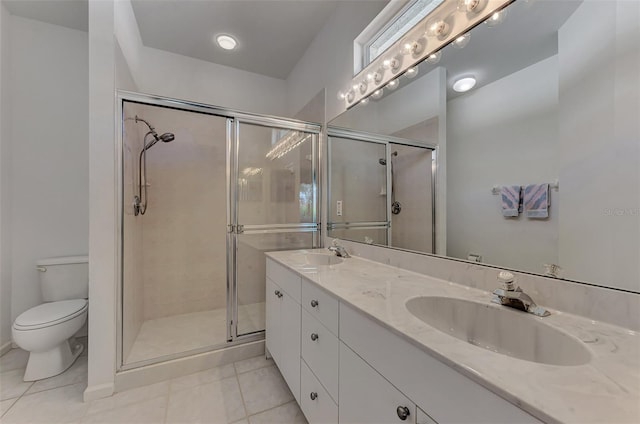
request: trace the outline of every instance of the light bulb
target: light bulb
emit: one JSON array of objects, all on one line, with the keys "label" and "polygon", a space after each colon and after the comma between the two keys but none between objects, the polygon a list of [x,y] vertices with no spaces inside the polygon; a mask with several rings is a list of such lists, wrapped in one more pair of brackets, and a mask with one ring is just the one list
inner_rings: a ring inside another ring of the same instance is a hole
[{"label": "light bulb", "polygon": [[404,75],[409,79],[411,79],[417,76],[418,74],[418,67],[417,66],[407,69]]},{"label": "light bulb", "polygon": [[373,82],[377,84],[379,84],[380,83],[382,79],[382,75],[377,71],[370,73],[367,75],[367,79],[369,82]]},{"label": "light bulb", "polygon": [[413,46],[413,42],[409,42],[407,41],[402,45],[401,52],[403,55],[407,55],[411,53],[412,51]]},{"label": "light bulb", "polygon": [[452,87],[454,91],[462,93],[468,91],[473,88],[476,84],[476,79],[473,77],[466,77],[457,80],[454,82],[453,87]]},{"label": "light bulb", "polygon": [[487,4],[487,0],[458,0],[458,10],[471,14],[476,14],[483,10]]},{"label": "light bulb", "polygon": [[365,105],[369,103],[369,99],[367,98],[363,99],[359,102],[363,105]]},{"label": "light bulb", "polygon": [[367,91],[367,87],[368,85],[365,79],[358,85],[358,89],[361,94],[363,94]]},{"label": "light bulb", "polygon": [[371,97],[374,99],[380,99],[383,95],[383,88],[380,88],[372,93]]},{"label": "light bulb", "polygon": [[354,101],[355,97],[355,92],[354,90],[350,90],[350,91],[346,93],[346,97],[345,97],[348,103],[352,103]]},{"label": "light bulb", "polygon": [[429,55],[426,60],[427,63],[432,64],[437,64],[440,60],[442,55],[441,51],[439,51]]},{"label": "light bulb", "polygon": [[438,20],[434,20],[427,24],[427,28],[426,35],[433,37],[437,37],[438,39],[442,39],[446,38],[449,34],[451,30],[451,25],[444,20],[440,19]]},{"label": "light bulb", "polygon": [[485,22],[486,22],[487,26],[492,27],[496,26],[503,22],[505,19],[507,14],[506,9],[504,9],[493,13]]},{"label": "light bulb", "polygon": [[218,45],[222,48],[226,50],[231,50],[235,49],[237,45],[237,41],[231,36],[226,34],[223,34],[216,36],[216,41]]},{"label": "light bulb", "polygon": [[387,69],[394,71],[398,69],[400,65],[400,61],[396,58],[395,57],[393,58],[384,60],[383,63],[384,68]]},{"label": "light bulb", "polygon": [[466,33],[456,38],[452,43],[452,45],[456,48],[462,49],[463,48],[469,43],[470,39],[470,33]]},{"label": "light bulb", "polygon": [[399,85],[399,84],[398,80],[391,80],[386,86],[388,89],[392,91],[396,89]]}]

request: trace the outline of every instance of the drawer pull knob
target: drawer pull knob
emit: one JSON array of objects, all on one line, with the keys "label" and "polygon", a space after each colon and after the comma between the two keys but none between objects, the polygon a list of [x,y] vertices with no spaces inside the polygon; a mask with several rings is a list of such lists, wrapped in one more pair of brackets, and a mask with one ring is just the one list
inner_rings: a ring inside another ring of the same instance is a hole
[{"label": "drawer pull knob", "polygon": [[399,418],[403,421],[407,419],[410,415],[410,411],[408,407],[404,406],[398,406],[396,411]]},{"label": "drawer pull knob", "polygon": [[316,400],[318,396],[317,392],[311,392],[310,395],[310,399],[312,400]]},{"label": "drawer pull knob", "polygon": [[316,307],[317,307],[319,303],[318,302],[317,300],[311,300],[310,305],[311,303],[311,306],[315,308]]},{"label": "drawer pull knob", "polygon": [[310,335],[312,341],[314,341],[318,340],[319,337],[317,333],[312,333],[311,336]]},{"label": "drawer pull knob", "polygon": [[281,292],[278,290],[277,290],[273,293],[279,298],[281,298],[283,296]]}]

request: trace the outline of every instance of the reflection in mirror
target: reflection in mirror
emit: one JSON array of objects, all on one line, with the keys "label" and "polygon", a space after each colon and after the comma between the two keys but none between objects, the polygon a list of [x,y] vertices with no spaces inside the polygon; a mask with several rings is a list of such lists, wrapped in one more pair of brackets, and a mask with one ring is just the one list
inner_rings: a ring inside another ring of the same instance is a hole
[{"label": "reflection in mirror", "polygon": [[[378,95],[340,115],[329,124],[330,212],[330,236],[436,254],[640,293],[640,124],[640,7],[637,2],[552,0],[535,2],[513,2],[504,21],[497,26],[480,25],[468,34],[468,38],[441,50],[440,63],[423,62],[416,68],[417,78],[402,77],[394,87],[385,86]],[[432,159],[419,160],[420,150],[406,152],[392,144],[398,139],[409,140],[398,144],[435,148]],[[409,213],[404,206],[432,185],[431,205],[423,202]],[[453,91],[455,81],[472,76],[477,82],[468,92]],[[387,233],[354,225],[360,219],[365,223],[386,221]],[[394,235],[407,232],[424,242],[402,245]],[[383,141],[387,175],[380,168],[381,150],[376,151],[372,140]],[[351,217],[353,203],[363,206],[362,216]],[[422,176],[399,175],[409,168],[422,171]],[[392,204],[397,201],[402,205],[399,215],[392,213]],[[343,216],[337,216],[338,200],[342,200]],[[421,232],[428,220],[431,237]],[[348,147],[343,156],[332,153]],[[394,220],[396,216],[406,218],[402,224]],[[385,215],[379,208],[386,203]]]}]

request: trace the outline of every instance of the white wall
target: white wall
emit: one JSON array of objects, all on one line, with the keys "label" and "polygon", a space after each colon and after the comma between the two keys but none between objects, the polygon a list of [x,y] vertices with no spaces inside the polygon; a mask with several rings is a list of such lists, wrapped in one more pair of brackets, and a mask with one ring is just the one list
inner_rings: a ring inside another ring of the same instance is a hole
[{"label": "white wall", "polygon": [[11,336],[11,258],[10,245],[11,239],[10,176],[11,159],[10,128],[10,102],[9,67],[10,59],[9,55],[10,49],[9,43],[10,29],[10,15],[4,4],[0,3],[0,352],[10,346]]},{"label": "white wall", "polygon": [[542,273],[544,263],[557,263],[558,212],[561,192],[551,191],[551,203],[550,218],[542,220],[528,219],[521,215],[517,218],[506,218],[501,215],[500,196],[492,195],[491,188],[495,185],[521,185],[550,182],[558,178],[557,106],[558,102],[557,57],[554,56],[448,102],[448,159],[447,197],[448,201],[447,256],[466,258],[469,253],[482,254],[483,262]]},{"label": "white wall", "polygon": [[35,263],[38,258],[56,256],[88,254],[88,122],[88,74],[87,33],[23,18],[12,15],[10,29],[10,112],[11,116],[10,143],[10,189],[8,201],[11,209],[11,243],[10,247],[12,292],[12,319],[27,309],[41,303],[41,296]]},{"label": "white wall", "polygon": [[382,1],[346,1],[340,3],[321,31],[314,39],[305,53],[288,77],[286,83],[287,102],[286,104],[289,115],[293,115],[299,110],[322,88],[326,88],[326,118],[328,122],[345,110],[344,101],[337,98],[337,93],[349,84],[353,75],[353,41],[382,9],[386,3]]},{"label": "white wall", "polygon": [[140,92],[187,100],[226,107],[251,112],[283,116],[286,115],[285,104],[285,95],[286,85],[284,80],[232,68],[144,46],[141,39],[133,11],[129,0],[115,1],[116,16],[115,25],[115,33],[134,80]]},{"label": "white wall", "polygon": [[560,212],[559,261],[567,277],[636,291],[640,290],[640,218],[640,47],[640,3],[632,1],[585,1],[567,21],[559,32],[560,108],[560,146],[562,206]]},{"label": "white wall", "polygon": [[116,44],[114,33],[114,0],[109,0],[89,1],[89,111],[91,118],[89,129],[89,205],[89,259],[89,274],[90,278],[89,295],[91,304],[89,316],[89,352],[88,385],[84,395],[85,401],[111,395],[114,385],[116,354],[116,286],[118,267],[116,255],[117,220],[118,214],[116,206],[115,133],[115,109],[114,100],[116,59],[115,61]]}]

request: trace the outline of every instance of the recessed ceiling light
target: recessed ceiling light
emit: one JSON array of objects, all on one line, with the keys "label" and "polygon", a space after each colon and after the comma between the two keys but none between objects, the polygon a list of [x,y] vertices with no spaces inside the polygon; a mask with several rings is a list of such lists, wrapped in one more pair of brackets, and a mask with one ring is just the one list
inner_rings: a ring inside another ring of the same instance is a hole
[{"label": "recessed ceiling light", "polygon": [[460,93],[465,92],[473,88],[476,84],[476,79],[472,77],[467,77],[459,79],[453,84],[453,90]]},{"label": "recessed ceiling light", "polygon": [[217,44],[222,48],[226,50],[233,50],[237,45],[237,41],[232,37],[228,35],[217,35],[216,40]]}]

